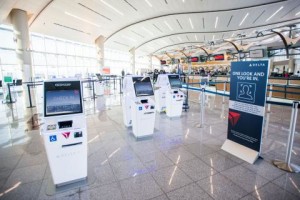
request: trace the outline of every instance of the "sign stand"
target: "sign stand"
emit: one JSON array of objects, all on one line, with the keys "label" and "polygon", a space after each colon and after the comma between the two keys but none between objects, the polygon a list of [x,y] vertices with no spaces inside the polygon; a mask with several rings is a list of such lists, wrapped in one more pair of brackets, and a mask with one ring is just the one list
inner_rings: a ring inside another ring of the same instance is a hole
[{"label": "sign stand", "polygon": [[264,118],[265,106],[265,102],[269,64],[267,60],[261,61],[254,61],[232,62],[230,80],[230,95],[229,102],[228,125],[228,130],[227,139],[221,149],[249,163],[253,164],[259,157],[260,153]]}]

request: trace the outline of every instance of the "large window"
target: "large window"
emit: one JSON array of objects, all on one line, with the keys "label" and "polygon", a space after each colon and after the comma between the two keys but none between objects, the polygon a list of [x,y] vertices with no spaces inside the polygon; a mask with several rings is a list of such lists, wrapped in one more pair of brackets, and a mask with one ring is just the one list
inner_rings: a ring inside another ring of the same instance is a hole
[{"label": "large window", "polygon": [[[30,38],[32,62],[34,77],[39,80],[42,79],[46,79],[54,77],[73,77],[79,74],[83,77],[86,77],[99,72],[100,65],[99,67],[97,52],[95,46],[48,36],[36,33],[31,33]],[[17,63],[17,59],[15,51],[16,44],[11,26],[0,25],[0,66],[1,68],[0,81],[3,75],[12,74],[16,78],[22,78],[22,73],[21,68]],[[103,68],[110,68],[110,73],[112,74],[121,75],[121,71],[123,70],[127,73],[131,73],[130,60],[130,53],[106,48],[104,53],[105,57]],[[141,69],[149,68],[150,67],[148,58],[136,58],[136,67],[137,71]]]}]

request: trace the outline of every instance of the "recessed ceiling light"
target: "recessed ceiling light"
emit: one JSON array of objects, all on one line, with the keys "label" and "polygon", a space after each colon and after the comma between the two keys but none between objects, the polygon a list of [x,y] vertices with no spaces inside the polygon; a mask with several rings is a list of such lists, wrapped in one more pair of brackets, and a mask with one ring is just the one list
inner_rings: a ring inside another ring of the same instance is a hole
[{"label": "recessed ceiling light", "polygon": [[82,21],[95,26],[97,27],[101,27],[101,26],[97,24],[85,19],[75,15],[68,12],[65,12],[65,14],[75,18]]},{"label": "recessed ceiling light", "polygon": [[152,7],[152,4],[148,1],[150,0],[145,0],[146,3],[151,7]]},{"label": "recessed ceiling light", "polygon": [[191,18],[189,18],[189,21],[192,29],[194,29],[194,28]]},{"label": "recessed ceiling light", "polygon": [[214,34],[212,40],[214,41],[215,36]]},{"label": "recessed ceiling light", "polygon": [[299,12],[295,14],[295,16],[300,15],[300,12]]},{"label": "recessed ceiling light", "polygon": [[234,33],[232,33],[231,37],[235,36],[234,35]]},{"label": "recessed ceiling light", "polygon": [[154,35],[154,33],[144,27],[141,28],[150,34],[150,35]]},{"label": "recessed ceiling light", "polygon": [[240,26],[243,24],[247,17],[248,17],[249,13],[247,13],[242,20],[239,25]]},{"label": "recessed ceiling light", "polygon": [[283,6],[281,6],[278,10],[273,13],[266,21],[267,22],[268,21],[273,17],[281,10],[283,9]]},{"label": "recessed ceiling light", "polygon": [[105,1],[104,0],[100,0],[100,1],[110,8],[112,9],[119,14],[123,16],[124,14],[114,7]]},{"label": "recessed ceiling light", "polygon": [[136,42],[138,41],[130,37],[128,37],[124,35],[121,36],[124,38],[130,40],[134,42]]},{"label": "recessed ceiling light", "polygon": [[178,35],[177,38],[181,43],[182,41],[182,40]]},{"label": "recessed ceiling light", "polygon": [[215,22],[215,30],[217,28],[218,22],[218,17],[217,15]]},{"label": "recessed ceiling light", "polygon": [[185,1],[186,0],[182,0],[183,4]]},{"label": "recessed ceiling light", "polygon": [[195,40],[198,41],[197,35],[195,35]]},{"label": "recessed ceiling light", "polygon": [[173,30],[173,28],[166,22],[168,21],[164,21],[164,22],[168,27],[172,32]]}]

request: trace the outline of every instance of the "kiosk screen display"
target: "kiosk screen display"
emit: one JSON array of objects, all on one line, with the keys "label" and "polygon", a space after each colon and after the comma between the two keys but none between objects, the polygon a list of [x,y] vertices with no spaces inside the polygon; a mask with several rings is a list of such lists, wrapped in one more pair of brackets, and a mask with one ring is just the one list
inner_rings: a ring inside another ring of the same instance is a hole
[{"label": "kiosk screen display", "polygon": [[145,96],[153,96],[154,94],[152,86],[150,79],[150,77],[133,77],[133,81],[136,97]]},{"label": "kiosk screen display", "polygon": [[80,82],[78,81],[71,81],[69,82],[45,82],[45,86],[44,90],[45,90],[44,104],[45,116],[49,116],[62,115],[71,114],[82,113],[82,106],[81,95]]},{"label": "kiosk screen display", "polygon": [[181,82],[178,75],[169,75],[168,78],[169,76],[169,81],[172,89],[181,88],[182,86]]}]

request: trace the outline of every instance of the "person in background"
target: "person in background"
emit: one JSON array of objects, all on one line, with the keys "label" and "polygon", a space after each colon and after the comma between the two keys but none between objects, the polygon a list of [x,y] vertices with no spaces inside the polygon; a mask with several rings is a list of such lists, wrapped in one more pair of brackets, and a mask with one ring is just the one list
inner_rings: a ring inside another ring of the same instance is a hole
[{"label": "person in background", "polygon": [[299,77],[300,77],[300,71],[298,70],[296,75]]},{"label": "person in background", "polygon": [[123,68],[121,72],[122,77],[126,76],[125,75],[125,72]]},{"label": "person in background", "polygon": [[284,75],[285,78],[288,78],[289,76],[288,72],[285,72]]}]

